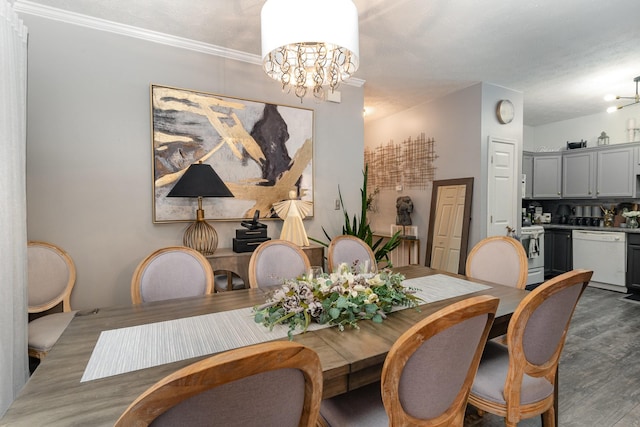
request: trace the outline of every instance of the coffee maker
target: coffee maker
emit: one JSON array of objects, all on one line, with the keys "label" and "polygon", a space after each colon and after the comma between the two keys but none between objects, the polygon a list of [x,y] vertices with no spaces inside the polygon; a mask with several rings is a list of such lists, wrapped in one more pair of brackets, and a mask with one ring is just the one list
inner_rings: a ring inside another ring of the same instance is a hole
[{"label": "coffee maker", "polygon": [[568,206],[570,205],[562,204],[558,206],[557,213],[559,219],[559,223],[562,224],[567,224],[569,221],[569,217],[571,213],[571,208]]}]

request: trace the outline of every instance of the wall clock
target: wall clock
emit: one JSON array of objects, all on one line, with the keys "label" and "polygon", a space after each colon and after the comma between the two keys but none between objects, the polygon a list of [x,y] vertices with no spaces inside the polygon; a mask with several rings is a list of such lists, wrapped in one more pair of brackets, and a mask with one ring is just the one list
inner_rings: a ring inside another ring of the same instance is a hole
[{"label": "wall clock", "polygon": [[514,116],[514,106],[511,101],[507,100],[500,100],[497,105],[496,113],[498,121],[502,124],[508,124],[513,120]]}]

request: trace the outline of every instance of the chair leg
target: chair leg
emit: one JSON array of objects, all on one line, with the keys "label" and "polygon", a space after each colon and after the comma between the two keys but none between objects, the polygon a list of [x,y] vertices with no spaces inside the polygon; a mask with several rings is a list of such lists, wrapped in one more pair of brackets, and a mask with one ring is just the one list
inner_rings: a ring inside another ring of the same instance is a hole
[{"label": "chair leg", "polygon": [[542,414],[541,415],[542,426],[545,427],[555,427],[556,423],[555,422],[555,411],[554,406],[551,406],[547,411]]}]

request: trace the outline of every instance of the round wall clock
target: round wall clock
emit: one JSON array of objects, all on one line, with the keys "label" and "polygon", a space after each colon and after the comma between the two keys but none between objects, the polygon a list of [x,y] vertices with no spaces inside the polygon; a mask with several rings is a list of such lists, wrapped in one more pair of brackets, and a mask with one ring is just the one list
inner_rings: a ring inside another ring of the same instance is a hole
[{"label": "round wall clock", "polygon": [[500,100],[497,105],[496,113],[498,121],[503,124],[508,124],[513,120],[514,116],[514,107],[511,101],[507,100]]}]

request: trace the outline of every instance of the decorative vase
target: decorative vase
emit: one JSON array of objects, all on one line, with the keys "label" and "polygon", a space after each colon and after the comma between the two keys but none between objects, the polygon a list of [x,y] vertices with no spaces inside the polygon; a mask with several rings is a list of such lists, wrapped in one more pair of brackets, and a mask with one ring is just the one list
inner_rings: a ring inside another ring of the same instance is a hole
[{"label": "decorative vase", "polygon": [[638,228],[639,225],[637,217],[633,216],[634,217],[629,217],[626,222],[628,228]]},{"label": "decorative vase", "polygon": [[613,227],[614,221],[614,216],[612,212],[613,211],[605,211],[604,216],[604,227]]}]

